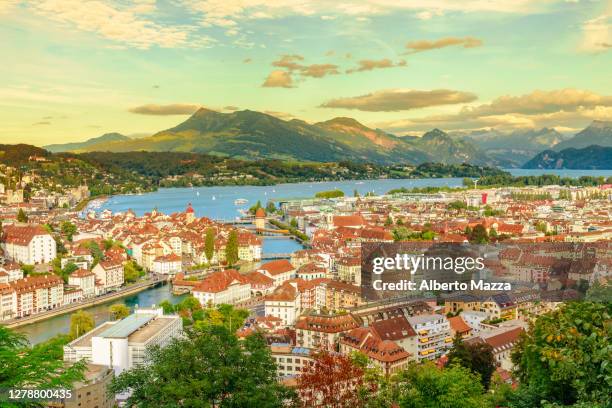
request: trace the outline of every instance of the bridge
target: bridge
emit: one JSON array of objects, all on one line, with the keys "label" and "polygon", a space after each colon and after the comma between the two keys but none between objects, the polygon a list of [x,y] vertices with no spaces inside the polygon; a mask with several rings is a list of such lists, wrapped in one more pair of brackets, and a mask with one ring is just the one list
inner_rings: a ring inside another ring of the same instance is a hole
[{"label": "bridge", "polygon": [[290,259],[291,255],[291,253],[269,253],[265,254],[262,254],[262,260],[273,260],[286,259]]}]

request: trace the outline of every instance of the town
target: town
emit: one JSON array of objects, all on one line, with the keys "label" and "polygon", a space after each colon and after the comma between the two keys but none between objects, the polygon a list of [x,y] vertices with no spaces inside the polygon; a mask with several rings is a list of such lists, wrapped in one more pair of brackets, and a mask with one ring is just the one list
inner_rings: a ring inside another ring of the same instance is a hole
[{"label": "town", "polygon": [[[90,407],[92,395],[108,406],[127,395],[109,396],[106,389],[114,376],[146,362],[148,345],[167,345],[197,322],[192,309],[213,310],[229,306],[247,313],[229,326],[240,340],[258,332],[265,337],[279,383],[295,388],[306,370],[316,365],[320,351],[346,356],[359,353],[386,378],[405,369],[412,363],[433,362],[443,368],[457,340],[490,346],[497,378],[514,387],[512,349],[537,317],[555,310],[564,302],[589,295],[588,287],[609,287],[612,246],[612,185],[580,187],[551,186],[447,189],[428,193],[399,190],[382,195],[348,196],[334,190],[311,197],[257,203],[240,219],[230,222],[197,216],[192,205],[186,201],[184,211],[168,214],[153,208],[147,213],[98,211],[96,205],[76,208],[90,197],[87,185],[49,193],[22,175],[11,190],[0,184],[2,228],[0,238],[0,321],[8,327],[18,327],[36,319],[75,311],[98,300],[103,303],[155,285],[168,285],[168,291],[184,297],[180,305],[190,304],[191,311],[168,303],[135,309],[132,314],[80,331],[64,347],[64,360],[70,364],[86,360],[88,381],[80,382],[79,402]],[[519,284],[512,292],[457,291],[444,294],[430,289],[371,301],[362,296],[362,246],[367,243],[417,242],[423,249],[441,243],[503,246],[498,259],[485,261],[482,273]],[[269,258],[262,248],[264,240],[279,236],[289,237],[300,243],[303,249]],[[572,258],[563,269],[558,267],[561,255]],[[579,262],[569,248],[577,245],[582,255]],[[122,339],[121,346],[112,345],[116,339]]]}]

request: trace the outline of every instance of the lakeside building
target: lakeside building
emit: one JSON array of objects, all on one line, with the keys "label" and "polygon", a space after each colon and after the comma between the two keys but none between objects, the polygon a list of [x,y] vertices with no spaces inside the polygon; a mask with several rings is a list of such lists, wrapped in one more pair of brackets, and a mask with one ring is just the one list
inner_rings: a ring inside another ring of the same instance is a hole
[{"label": "lakeside building", "polygon": [[19,318],[46,311],[56,308],[64,304],[64,282],[59,276],[48,274],[39,276],[30,276],[7,283],[0,284],[0,320],[6,320],[15,318]]},{"label": "lakeside building", "polygon": [[121,320],[113,322],[105,322],[87,333],[64,346],[64,360],[68,362],[76,362],[82,360],[111,368],[116,375],[126,370],[146,363],[146,349],[154,345],[165,346],[173,339],[182,335],[182,318],[177,315],[163,315],[163,309],[136,309],[134,313]]},{"label": "lakeside building", "polygon": [[250,299],[251,293],[251,285],[247,280],[249,279],[234,269],[214,272],[206,277],[192,289],[193,296],[199,301],[202,306],[225,304],[233,304]]},{"label": "lakeside building", "polygon": [[40,225],[36,224],[25,224],[19,223],[3,227],[4,235],[1,247],[6,257],[10,260],[21,263],[31,265],[51,262],[57,255],[56,243],[52,235]]},{"label": "lakeside building", "polygon": [[124,283],[124,269],[122,260],[112,259],[100,261],[93,269],[92,271],[95,275],[97,281],[101,283],[104,292],[106,292],[119,289]]}]

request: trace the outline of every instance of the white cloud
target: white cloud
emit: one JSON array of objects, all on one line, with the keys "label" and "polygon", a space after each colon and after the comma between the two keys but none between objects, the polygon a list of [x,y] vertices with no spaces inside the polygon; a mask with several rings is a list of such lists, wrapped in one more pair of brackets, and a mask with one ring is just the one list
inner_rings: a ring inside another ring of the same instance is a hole
[{"label": "white cloud", "polygon": [[612,47],[612,14],[605,14],[589,20],[582,25],[583,37],[581,48],[587,52],[602,52],[610,50]]},{"label": "white cloud", "polygon": [[203,37],[196,38],[191,42],[195,27],[185,26],[168,26],[160,24],[143,16],[155,9],[155,4],[149,1],[138,1],[131,6],[121,6],[111,2],[99,0],[88,1],[76,0],[36,0],[28,4],[30,10],[49,19],[83,31],[94,33],[99,36],[122,45],[143,49],[147,49],[153,46],[168,48],[198,45],[199,47],[205,42]]}]

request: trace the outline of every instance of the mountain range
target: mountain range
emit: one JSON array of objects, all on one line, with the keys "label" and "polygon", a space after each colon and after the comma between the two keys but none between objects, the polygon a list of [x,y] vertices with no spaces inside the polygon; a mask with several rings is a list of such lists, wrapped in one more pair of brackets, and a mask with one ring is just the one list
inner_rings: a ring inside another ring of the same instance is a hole
[{"label": "mountain range", "polygon": [[608,147],[592,145],[581,149],[571,148],[564,149],[560,151],[550,150],[546,150],[538,154],[532,159],[524,164],[523,168],[530,169],[578,169],[601,170],[612,170],[612,147]]},{"label": "mountain range", "polygon": [[418,164],[426,162],[436,162],[448,164],[466,163],[502,167],[519,167],[537,154],[565,143],[570,147],[594,144],[590,140],[598,140],[602,146],[612,145],[612,128],[609,122],[597,122],[572,137],[564,135],[551,128],[506,134],[495,131],[448,134],[436,128],[418,137],[400,137],[378,129],[372,129],[351,118],[339,117],[327,121],[311,124],[298,119],[284,120],[261,112],[246,110],[224,113],[201,108],[186,120],[172,128],[161,131],[147,137],[135,139],[116,133],[111,133],[79,143],[57,144],[44,147],[53,152],[67,151],[76,152],[107,151],[114,152],[155,151],[196,152],[243,159],[277,159],[291,161],[329,162],[346,160],[371,162],[381,164]]}]

